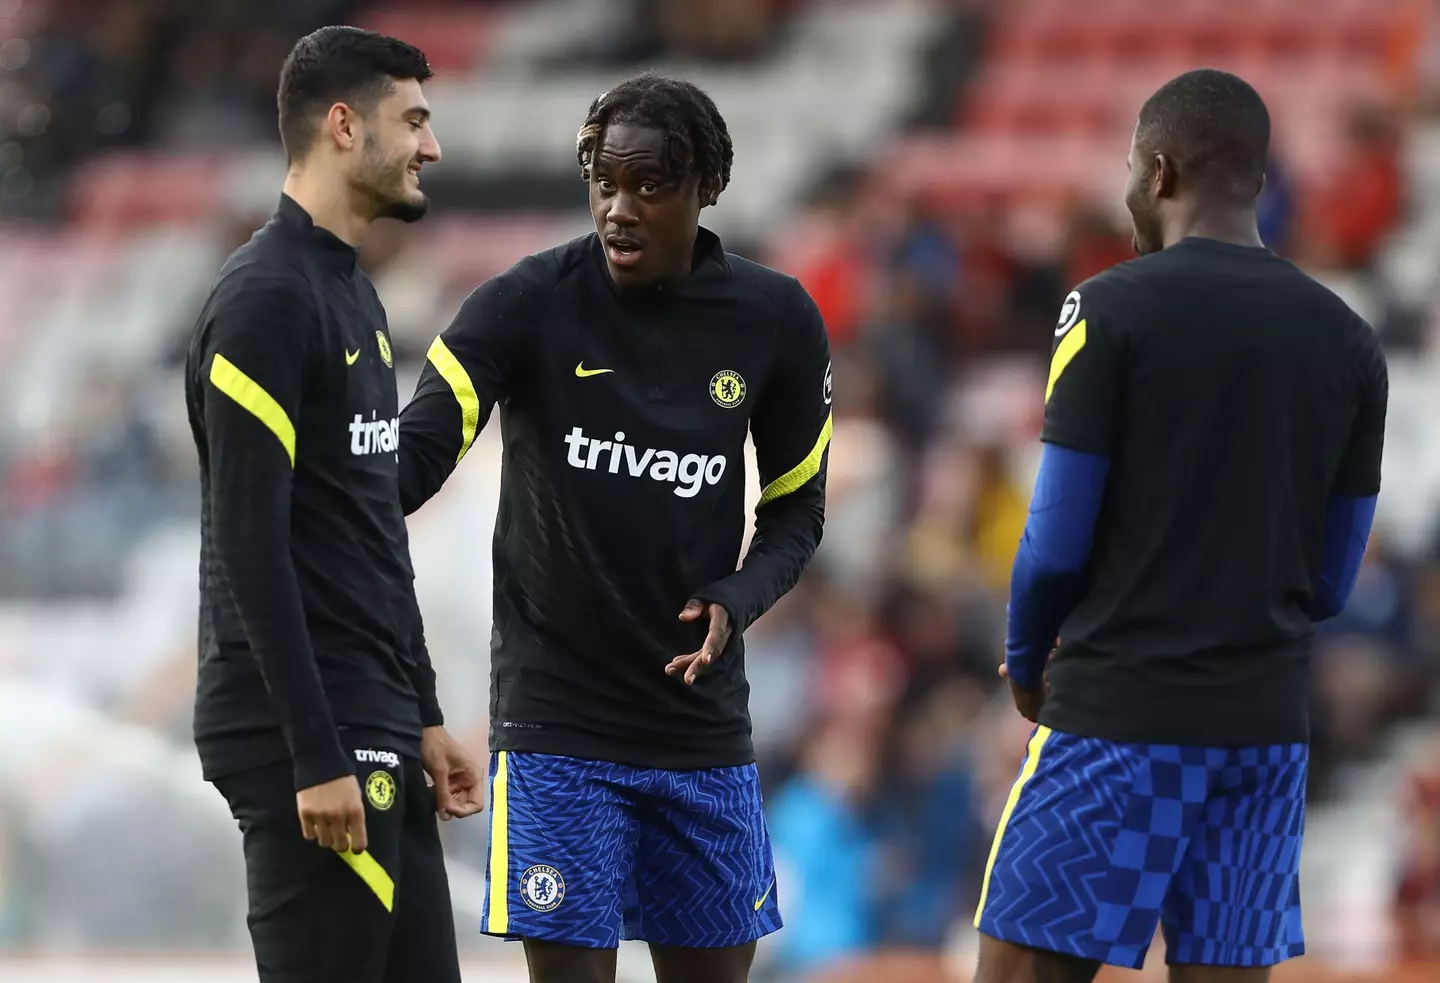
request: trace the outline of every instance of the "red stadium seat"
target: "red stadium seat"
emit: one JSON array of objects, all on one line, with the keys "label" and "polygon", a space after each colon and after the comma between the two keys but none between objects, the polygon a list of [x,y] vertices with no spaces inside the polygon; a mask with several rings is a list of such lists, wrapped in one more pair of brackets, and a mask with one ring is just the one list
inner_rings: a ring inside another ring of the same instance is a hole
[{"label": "red stadium seat", "polygon": [[223,157],[211,155],[174,156],[136,152],[111,154],[88,161],[75,175],[68,191],[70,219],[84,227],[119,229],[151,225],[192,224],[215,213],[220,204],[218,192],[226,169]]},{"label": "red stadium seat", "polygon": [[474,72],[483,60],[489,39],[492,14],[485,6],[427,6],[407,2],[373,9],[359,19],[359,26],[404,39],[424,51],[434,71],[439,75],[459,75]]},{"label": "red stadium seat", "polygon": [[1008,0],[994,7],[986,64],[958,104],[959,137],[906,142],[883,171],[894,190],[958,208],[987,207],[997,201],[1061,201],[1080,196],[1113,200],[1123,183],[1123,160],[1139,106],[1164,82],[1193,67],[1216,67],[1236,72],[1256,86],[1269,103],[1275,122],[1275,145],[1303,187],[1321,178],[1343,150],[1342,128],[1350,106],[1389,99],[1396,92],[1405,31],[1414,32],[1422,0],[1170,0],[1164,5],[1142,0]]}]

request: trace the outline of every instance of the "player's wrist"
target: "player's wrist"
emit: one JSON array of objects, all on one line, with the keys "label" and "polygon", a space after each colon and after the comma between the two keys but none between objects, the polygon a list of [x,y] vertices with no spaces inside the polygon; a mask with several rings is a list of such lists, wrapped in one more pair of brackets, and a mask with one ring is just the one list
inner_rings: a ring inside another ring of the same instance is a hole
[{"label": "player's wrist", "polygon": [[328,739],[311,740],[292,748],[293,776],[295,789],[298,791],[342,777],[355,775],[349,755],[341,744],[337,734],[332,733]]},{"label": "player's wrist", "polygon": [[1032,691],[1040,689],[1042,683],[1044,667],[1044,659],[1024,650],[1007,646],[1005,662],[1008,677],[1013,685],[1021,690]]},{"label": "player's wrist", "polygon": [[725,612],[732,636],[740,634],[745,626],[740,617],[740,606],[734,599],[730,597],[716,583],[692,594],[692,598],[705,604],[712,604],[717,606]]}]

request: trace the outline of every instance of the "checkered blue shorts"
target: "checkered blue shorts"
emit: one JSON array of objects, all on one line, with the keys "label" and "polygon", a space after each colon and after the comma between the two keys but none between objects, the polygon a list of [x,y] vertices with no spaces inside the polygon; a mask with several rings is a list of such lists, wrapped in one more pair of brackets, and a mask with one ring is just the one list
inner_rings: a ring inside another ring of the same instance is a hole
[{"label": "checkered blue shorts", "polygon": [[1297,876],[1304,822],[1308,745],[1301,744],[1224,748],[1111,742],[1056,732],[1042,726],[1032,736],[1024,765],[1007,801],[991,851],[975,925],[984,934],[1007,941],[1127,968],[1141,969],[1157,925],[1163,928],[1169,964],[1266,967],[1305,953]]}]

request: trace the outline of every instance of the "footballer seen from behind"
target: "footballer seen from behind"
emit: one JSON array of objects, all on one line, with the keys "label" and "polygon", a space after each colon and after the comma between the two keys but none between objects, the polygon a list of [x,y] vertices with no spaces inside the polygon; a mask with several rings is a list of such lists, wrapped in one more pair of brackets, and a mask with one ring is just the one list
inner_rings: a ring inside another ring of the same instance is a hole
[{"label": "footballer seen from behind", "polygon": [[[828,341],[818,309],[796,280],[726,252],[698,218],[726,187],[734,154],[725,122],[709,97],[689,82],[644,74],[597,98],[579,132],[577,153],[597,231],[524,260],[476,289],[432,347],[414,398],[400,415],[402,486],[407,513],[437,492],[497,406],[503,445],[501,498],[495,529],[491,700],[492,804],[485,933],[524,939],[532,981],[613,981],[620,939],[648,941],[660,983],[740,983],[747,978],[757,939],[782,925],[751,739],[742,633],[798,581],[822,537],[831,398]],[[744,446],[752,437],[762,486],[752,544],[737,571],[746,523]]]},{"label": "footballer seen from behind", "polygon": [[1160,926],[1174,983],[1264,983],[1272,965],[1304,953],[1298,874],[1305,809],[1313,625],[1341,611],[1357,577],[1379,494],[1387,389],[1386,364],[1374,331],[1339,298],[1261,244],[1254,210],[1266,167],[1271,121],[1259,94],[1234,74],[1198,69],[1168,82],[1142,107],[1132,141],[1126,196],[1139,256],[1086,282],[1067,298],[1057,327],[1046,395],[1041,466],[1012,577],[1005,666],[1017,709],[1038,725],[999,822],[974,923],[982,934],[977,983],[1092,980],[1102,964],[1139,969]]}]

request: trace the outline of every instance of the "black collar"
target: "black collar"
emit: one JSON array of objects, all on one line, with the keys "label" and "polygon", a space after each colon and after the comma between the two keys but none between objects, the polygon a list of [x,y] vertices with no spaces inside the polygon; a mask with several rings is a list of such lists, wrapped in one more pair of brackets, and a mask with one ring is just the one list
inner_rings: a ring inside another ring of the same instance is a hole
[{"label": "black collar", "polygon": [[279,203],[272,217],[271,221],[277,228],[306,242],[325,268],[339,273],[350,273],[356,268],[358,250],[343,241],[328,230],[315,226],[311,215],[291,197],[282,193]]}]

